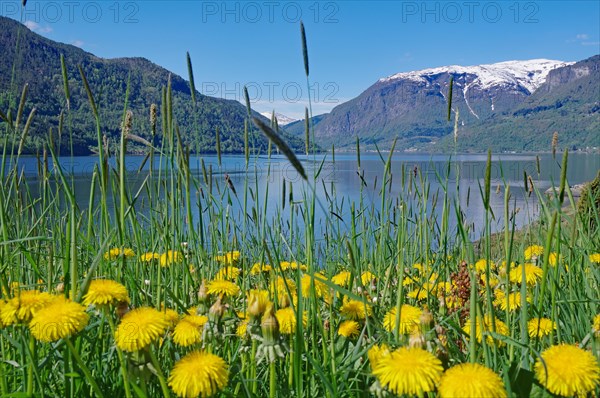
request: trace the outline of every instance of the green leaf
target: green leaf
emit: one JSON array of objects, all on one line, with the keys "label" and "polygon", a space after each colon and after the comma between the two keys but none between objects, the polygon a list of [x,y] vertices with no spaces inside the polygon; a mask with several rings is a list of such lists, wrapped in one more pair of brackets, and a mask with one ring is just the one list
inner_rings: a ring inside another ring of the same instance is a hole
[{"label": "green leaf", "polygon": [[511,387],[512,391],[519,397],[529,397],[531,393],[532,388],[534,379],[534,373],[531,371],[523,368],[519,366],[517,362],[513,362],[509,371]]}]

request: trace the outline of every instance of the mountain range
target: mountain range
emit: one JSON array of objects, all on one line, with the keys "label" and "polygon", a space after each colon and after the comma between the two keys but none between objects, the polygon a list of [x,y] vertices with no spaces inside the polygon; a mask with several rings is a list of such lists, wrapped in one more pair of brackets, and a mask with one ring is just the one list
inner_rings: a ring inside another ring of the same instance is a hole
[{"label": "mountain range", "polygon": [[[452,150],[480,152],[490,148],[495,151],[549,151],[554,132],[558,132],[560,148],[582,149],[600,147],[600,54],[578,62],[567,62],[543,59],[504,62],[474,66],[447,66],[397,73],[380,79],[355,98],[337,106],[330,113],[314,116],[311,121],[316,143],[322,147],[353,148],[357,136],[364,147],[386,149],[395,138],[400,150],[437,152]],[[161,110],[162,91],[171,80],[174,117],[180,129],[182,139],[192,152],[212,153],[216,151],[216,131],[219,130],[222,152],[244,152],[244,123],[248,120],[247,107],[236,101],[210,97],[195,91],[196,103],[192,99],[190,82],[143,58],[102,59],[75,46],[58,43],[36,34],[17,21],[0,16],[0,110],[15,117],[24,84],[29,88],[21,123],[35,106],[37,112],[24,147],[25,152],[34,153],[42,148],[47,138],[49,128],[57,128],[63,114],[63,136],[61,143],[63,155],[72,146],[74,154],[81,155],[96,151],[97,140],[94,121],[78,67],[85,72],[99,110],[102,132],[113,145],[118,141],[128,81],[129,85],[128,108],[134,113],[132,133],[150,139],[150,106],[156,103]],[[283,137],[294,151],[304,150],[304,120],[296,121],[276,113]],[[268,144],[266,138],[254,128],[250,129],[250,145],[257,151],[265,152]],[[70,95],[68,104],[63,90],[60,56],[65,59]],[[447,98],[452,78],[452,121],[447,121]],[[271,116],[253,112],[252,116],[267,121]],[[157,131],[161,131],[161,119],[159,115]],[[16,142],[21,137],[10,137]]]},{"label": "mountain range", "polygon": [[[42,148],[50,127],[56,129],[59,124],[59,115],[63,114],[63,136],[61,142],[61,153],[68,154],[72,143],[74,155],[84,155],[96,151],[97,141],[94,119],[78,67],[83,69],[95,99],[100,116],[102,132],[112,144],[118,143],[128,80],[129,84],[128,108],[133,112],[132,133],[150,139],[150,106],[155,103],[161,109],[163,88],[171,81],[174,117],[180,129],[183,142],[194,152],[212,153],[216,151],[216,130],[219,129],[222,152],[244,152],[244,123],[248,116],[246,107],[237,101],[205,96],[196,91],[196,103],[193,102],[189,83],[181,77],[143,58],[102,59],[75,46],[55,42],[30,31],[27,27],[12,19],[0,17],[0,110],[7,115],[10,111],[15,118],[23,86],[28,83],[28,93],[23,114],[25,119],[33,107],[37,109],[24,150],[25,153],[34,153]],[[259,151],[265,152],[269,142],[257,129],[250,126],[250,146]],[[60,55],[64,56],[69,84],[70,100],[67,105],[61,71]],[[292,148],[299,151],[305,147],[302,139],[284,134],[284,138]],[[157,131],[161,131],[161,116],[159,110]],[[254,111],[251,116],[268,120]],[[129,148],[136,150],[134,142]],[[21,137],[10,137],[17,140]]]},{"label": "mountain range", "polygon": [[[510,61],[478,66],[449,66],[399,73],[380,79],[355,98],[336,107],[328,114],[315,116],[312,121],[316,141],[325,146],[335,143],[336,147],[353,147],[357,135],[365,146],[387,148],[394,138],[398,138],[397,148],[408,150],[441,151],[452,149],[478,152],[491,148],[495,151],[530,151],[549,150],[554,132],[559,132],[561,147],[580,149],[600,146],[600,55],[578,62],[566,62],[542,59],[522,61]],[[447,121],[447,99],[451,77],[453,78],[452,105],[452,121]],[[304,120],[286,126],[287,131],[298,135],[304,132]],[[458,117],[456,143],[453,135],[457,111]]]}]

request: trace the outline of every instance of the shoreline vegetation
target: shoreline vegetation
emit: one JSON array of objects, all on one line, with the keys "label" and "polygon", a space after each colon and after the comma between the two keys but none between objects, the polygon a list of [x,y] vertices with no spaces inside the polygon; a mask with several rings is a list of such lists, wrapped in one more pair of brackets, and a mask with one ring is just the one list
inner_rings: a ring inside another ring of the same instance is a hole
[{"label": "shoreline vegetation", "polygon": [[[556,194],[549,198],[537,188],[536,175],[524,175],[522,188],[503,179],[495,191],[504,198],[502,232],[491,235],[492,153],[488,150],[484,178],[470,199],[482,202],[482,234],[476,246],[459,199],[458,178],[450,180],[453,164],[433,176],[403,168],[399,176],[391,167],[395,143],[387,155],[379,151],[383,172],[377,195],[379,208],[367,200],[363,184],[358,199],[346,204],[334,185],[320,181],[321,167],[306,170],[287,142],[277,132],[277,123],[253,119],[249,100],[246,104],[244,158],[248,175],[255,175],[250,133],[264,134],[268,141],[266,156],[282,152],[302,178],[303,190],[269,184],[260,190],[281,189],[281,204],[260,196],[256,177],[236,186],[229,177],[215,178],[213,167],[203,167],[199,177],[190,173],[190,150],[184,145],[175,119],[172,82],[161,88],[161,100],[149,113],[153,136],[161,135],[160,143],[133,135],[127,86],[114,165],[110,165],[96,96],[87,83],[87,69],[79,67],[101,152],[92,174],[89,205],[80,207],[74,195],[76,181],[60,168],[52,128],[46,138],[35,191],[17,166],[30,124],[20,105],[14,118],[5,117],[0,182],[0,395],[24,397],[299,397],[519,397],[600,395],[600,254],[599,189],[592,189],[578,208],[566,178],[570,152],[563,150]],[[132,190],[126,168],[127,148],[131,141],[146,146],[150,171],[138,189]],[[541,220],[516,232],[514,190],[523,188],[538,199]],[[306,125],[304,154],[322,166],[326,157],[315,150],[314,129]],[[310,88],[307,34],[300,24],[305,76]],[[69,73],[63,67],[65,116],[69,118]],[[222,169],[220,135],[216,131],[217,169]],[[318,199],[314,188],[320,184],[327,192],[324,200]],[[361,176],[361,149],[357,140],[357,175]],[[317,222],[327,233],[323,240],[316,236]],[[315,219],[319,208],[329,215],[323,220]],[[435,179],[442,187],[432,193],[430,182]],[[239,205],[241,217],[232,216],[234,202]],[[398,195],[391,195],[392,183],[402,187]],[[203,215],[195,222],[192,209]],[[553,140],[557,163],[561,155]],[[49,158],[56,167],[48,169]]]}]

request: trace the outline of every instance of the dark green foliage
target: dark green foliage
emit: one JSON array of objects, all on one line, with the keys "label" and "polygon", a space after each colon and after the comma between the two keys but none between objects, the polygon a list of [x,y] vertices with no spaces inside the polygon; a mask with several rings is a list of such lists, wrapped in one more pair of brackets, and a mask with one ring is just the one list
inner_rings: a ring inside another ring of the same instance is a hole
[{"label": "dark green foliage", "polygon": [[599,169],[596,178],[591,182],[587,184],[583,190],[577,206],[577,210],[582,220],[589,220],[588,226],[589,226],[591,232],[595,231],[599,226],[598,221],[600,210],[600,171]]},{"label": "dark green foliage", "polygon": [[[184,146],[189,145],[192,152],[215,153],[215,130],[219,128],[222,153],[244,153],[244,121],[248,116],[245,107],[237,101],[208,97],[196,92],[197,103],[194,108],[189,82],[143,58],[102,59],[73,46],[57,43],[36,34],[14,20],[0,17],[0,46],[2,53],[0,60],[0,109],[5,114],[16,113],[21,91],[25,84],[29,83],[29,91],[23,114],[28,115],[33,107],[38,109],[23,149],[23,153],[36,153],[44,144],[50,127],[57,129],[61,112],[65,112],[65,123],[61,145],[61,154],[70,154],[68,134],[72,134],[73,151],[76,156],[96,152],[97,141],[94,118],[78,68],[80,65],[84,72],[95,100],[102,129],[112,148],[118,141],[128,76],[130,76],[129,108],[134,114],[132,133],[151,141],[152,129],[149,116],[151,103],[162,104],[161,88],[166,86],[170,75],[172,83],[174,119],[180,127]],[[266,152],[269,141],[262,136],[251,144],[257,151]],[[303,151],[304,140],[291,137],[284,137],[294,150]],[[158,116],[156,131],[162,131],[161,120]],[[143,147],[131,145],[130,151],[141,151]],[[18,141],[21,137],[10,137],[9,148],[12,141]],[[68,86],[69,106],[64,96]],[[19,30],[21,35],[18,48],[16,44]],[[64,54],[64,69],[60,56]],[[16,73],[12,80],[13,66]],[[261,118],[256,112],[253,116]],[[65,73],[69,80],[64,80]]]}]

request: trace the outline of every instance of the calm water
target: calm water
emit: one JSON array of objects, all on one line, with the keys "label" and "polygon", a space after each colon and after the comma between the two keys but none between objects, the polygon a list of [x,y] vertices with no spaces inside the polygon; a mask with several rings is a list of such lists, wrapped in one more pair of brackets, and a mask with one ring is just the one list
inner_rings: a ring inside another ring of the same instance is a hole
[{"label": "calm water", "polygon": [[[361,153],[361,177],[358,172],[356,154],[336,154],[334,163],[328,154],[315,187],[317,198],[324,205],[317,211],[317,235],[321,234],[325,209],[329,209],[328,197],[334,201],[337,214],[344,220],[342,224],[347,226],[350,219],[350,205],[353,201],[357,207],[362,195],[363,206],[380,208],[380,192],[383,175],[383,162],[377,153]],[[274,156],[270,159],[259,157],[251,160],[247,173],[243,155],[222,156],[222,166],[218,167],[217,156],[202,156],[207,168],[213,167],[213,186],[225,187],[225,173],[229,176],[237,190],[240,201],[234,199],[230,202],[232,216],[241,217],[240,203],[243,199],[245,182],[251,188],[259,203],[264,203],[264,196],[268,195],[267,216],[273,218],[281,208],[283,185],[292,185],[295,200],[301,200],[303,192],[310,190],[283,156]],[[494,157],[491,171],[492,185],[491,205],[496,216],[491,228],[498,231],[503,225],[502,215],[504,197],[503,193],[495,194],[497,185],[502,185],[504,180],[511,185],[512,200],[510,205],[520,209],[515,222],[519,227],[537,217],[539,209],[535,194],[528,196],[523,187],[523,173],[530,174],[541,192],[560,182],[560,154],[554,160],[550,154],[541,154],[540,159],[540,171],[538,175],[536,155],[500,155]],[[457,155],[451,159],[448,189],[450,198],[456,197],[456,190],[467,219],[473,226],[473,233],[478,236],[483,227],[484,212],[479,187],[483,182],[487,155]],[[392,184],[387,197],[396,198],[403,193],[401,182],[403,171],[406,178],[417,170],[429,180],[431,196],[438,192],[443,195],[437,176],[447,174],[449,157],[445,155],[413,154],[395,153],[391,166]],[[61,167],[73,177],[76,198],[82,210],[87,207],[90,191],[90,178],[97,161],[96,157],[60,158]],[[600,156],[596,154],[570,154],[567,176],[568,183],[572,185],[588,181],[594,178],[600,166]],[[136,192],[138,187],[147,175],[148,164],[138,171],[143,160],[142,156],[128,156],[126,163],[132,192]],[[33,158],[21,158],[19,166],[26,175],[34,192],[37,179],[37,160]],[[310,158],[301,158],[309,176],[319,167],[324,155],[319,155],[316,163]],[[203,182],[200,157],[192,157],[189,162],[194,176]],[[200,212],[196,206],[193,210],[194,217],[199,217]],[[196,191],[191,203],[197,203]],[[458,165],[459,177],[456,182],[456,169]],[[450,224],[457,225],[454,216]]]}]

